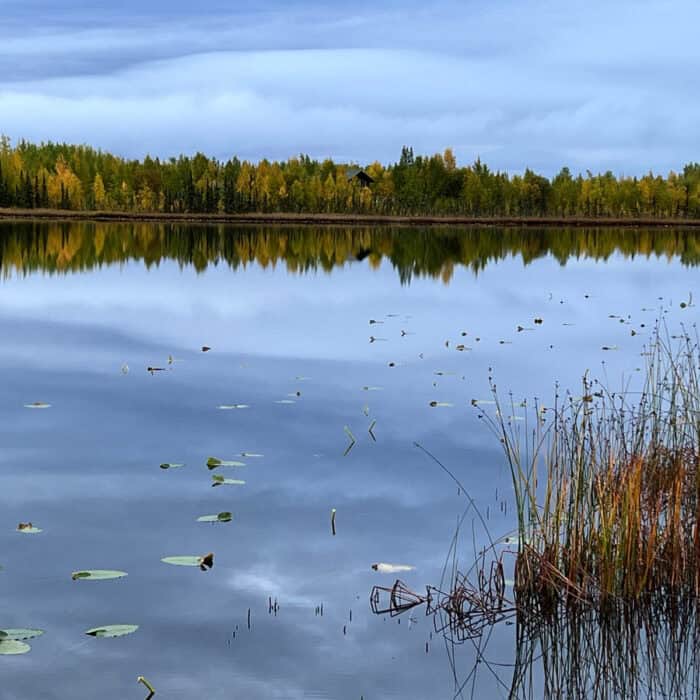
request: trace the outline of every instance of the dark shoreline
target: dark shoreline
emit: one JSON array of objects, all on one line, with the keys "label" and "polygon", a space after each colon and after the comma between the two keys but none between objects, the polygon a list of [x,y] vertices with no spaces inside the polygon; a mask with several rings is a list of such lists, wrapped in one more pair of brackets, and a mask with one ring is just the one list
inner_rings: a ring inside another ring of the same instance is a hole
[{"label": "dark shoreline", "polygon": [[459,226],[575,227],[700,227],[700,219],[624,218],[602,217],[477,217],[455,216],[390,216],[367,214],[333,214],[255,213],[231,214],[118,212],[114,211],[76,211],[45,209],[14,209],[0,208],[0,220],[90,221],[111,222],[180,223],[205,224],[294,225],[383,226]]}]

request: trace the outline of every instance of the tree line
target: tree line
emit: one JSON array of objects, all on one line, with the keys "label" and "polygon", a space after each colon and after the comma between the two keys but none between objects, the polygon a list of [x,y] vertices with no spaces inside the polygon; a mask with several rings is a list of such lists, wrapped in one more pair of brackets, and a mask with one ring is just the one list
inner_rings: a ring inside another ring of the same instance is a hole
[{"label": "tree line", "polygon": [[460,168],[451,149],[431,156],[414,155],[412,147],[403,147],[399,160],[387,166],[375,161],[362,169],[373,181],[366,186],[352,175],[358,164],[338,164],[329,159],[321,161],[302,155],[278,163],[264,159],[255,163],[233,157],[225,162],[199,154],[163,160],[146,156],[143,160],[125,159],[85,145],[19,142],[13,146],[8,137],[0,137],[0,207],[41,208],[70,210],[179,213],[224,213],[271,212],[410,215],[506,216],[700,218],[700,163],[689,163],[680,171],[663,175],[649,173],[641,177],[615,176],[612,172],[575,174],[565,167],[551,180],[528,169],[521,175],[492,170],[480,160]]}]

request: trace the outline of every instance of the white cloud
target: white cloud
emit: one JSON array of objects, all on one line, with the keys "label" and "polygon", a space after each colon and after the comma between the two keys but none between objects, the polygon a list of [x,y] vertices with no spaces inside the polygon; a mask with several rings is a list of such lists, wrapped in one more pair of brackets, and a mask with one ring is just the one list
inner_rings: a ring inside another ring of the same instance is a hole
[{"label": "white cloud", "polygon": [[[149,153],[166,156],[199,150],[221,157],[282,158],[301,152],[344,160],[396,160],[401,146],[409,142],[420,152],[435,152],[452,145],[463,162],[479,155],[493,167],[518,170],[530,165],[550,175],[565,163],[573,168],[633,173],[678,168],[697,154],[700,138],[693,126],[700,116],[699,93],[686,87],[697,82],[691,52],[690,21],[680,22],[653,3],[565,6],[533,1],[486,6],[443,2],[436,7],[404,6],[404,13],[386,3],[376,10],[361,6],[325,12],[306,3],[254,12],[185,18],[180,13],[167,25],[146,17],[139,25],[126,11],[112,30],[97,20],[87,26],[40,26],[37,38],[15,33],[4,38],[3,49],[7,62],[0,85],[0,129],[15,138],[83,141],[133,157]],[[696,5],[684,4],[686,19],[699,14]]]}]

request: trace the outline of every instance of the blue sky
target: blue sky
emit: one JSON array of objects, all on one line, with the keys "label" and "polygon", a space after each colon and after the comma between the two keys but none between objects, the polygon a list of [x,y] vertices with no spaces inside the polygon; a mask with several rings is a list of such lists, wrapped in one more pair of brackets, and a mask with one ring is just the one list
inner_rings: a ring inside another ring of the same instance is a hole
[{"label": "blue sky", "polygon": [[321,3],[311,0],[244,2],[125,1],[102,8],[86,0],[3,0],[0,33],[0,131],[15,139],[83,141],[128,156],[158,155],[164,157],[199,150],[218,157],[285,158],[300,152],[347,161],[396,161],[404,143],[421,152],[435,152],[451,146],[462,164],[479,156],[493,167],[518,172],[529,166],[551,176],[564,164],[576,169],[639,175],[651,169],[664,173],[700,157],[700,96],[695,29],[700,19],[700,7],[694,1],[549,2],[530,0],[495,2],[369,2]]}]

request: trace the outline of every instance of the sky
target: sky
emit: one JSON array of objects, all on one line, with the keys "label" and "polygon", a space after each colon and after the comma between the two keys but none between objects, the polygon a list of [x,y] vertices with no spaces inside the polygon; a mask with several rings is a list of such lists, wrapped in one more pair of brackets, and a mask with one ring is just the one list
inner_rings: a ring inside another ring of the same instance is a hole
[{"label": "sky", "polygon": [[690,0],[667,3],[639,0],[568,2],[530,0],[421,2],[417,0],[331,3],[308,0],[212,1],[136,0],[99,4],[85,0],[0,0],[0,132],[17,139],[83,142],[129,157],[169,156],[200,151],[219,158],[284,159],[299,153],[346,162],[396,162],[405,143],[419,153],[435,153],[451,146],[462,165],[479,157],[493,168],[520,173],[528,166],[550,177],[565,165],[574,170],[633,175],[682,169],[683,164],[700,159],[700,94],[695,30],[700,20],[700,5]]}]

